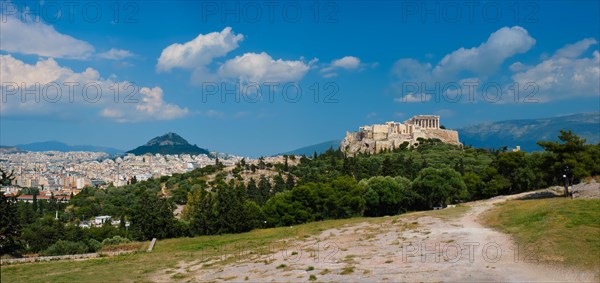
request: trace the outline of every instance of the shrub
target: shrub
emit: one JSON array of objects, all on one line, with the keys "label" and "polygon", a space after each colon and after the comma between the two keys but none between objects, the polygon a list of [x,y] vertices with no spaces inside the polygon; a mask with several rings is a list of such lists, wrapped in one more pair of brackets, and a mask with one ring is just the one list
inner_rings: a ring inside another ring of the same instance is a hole
[{"label": "shrub", "polygon": [[88,252],[88,246],[84,243],[80,241],[76,242],[59,240],[48,248],[42,253],[43,255],[52,256],[62,255],[81,254]]},{"label": "shrub", "polygon": [[109,245],[116,245],[125,243],[129,243],[131,241],[127,238],[124,238],[120,236],[113,236],[115,237],[105,239],[102,241],[102,245],[104,246]]},{"label": "shrub", "polygon": [[87,241],[87,245],[89,249],[89,252],[95,252],[99,250],[102,246],[102,243],[94,239],[90,239]]}]

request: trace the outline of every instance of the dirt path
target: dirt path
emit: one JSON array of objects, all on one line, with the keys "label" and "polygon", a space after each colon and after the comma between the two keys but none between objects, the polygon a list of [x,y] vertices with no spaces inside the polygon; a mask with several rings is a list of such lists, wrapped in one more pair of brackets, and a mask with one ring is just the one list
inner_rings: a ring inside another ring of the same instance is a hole
[{"label": "dirt path", "polygon": [[579,271],[554,268],[537,263],[535,248],[521,246],[511,240],[509,236],[482,226],[477,220],[480,215],[496,203],[521,196],[498,197],[488,200],[468,203],[469,211],[460,217],[432,217],[430,213],[418,213],[400,217],[391,217],[380,224],[363,223],[324,231],[320,234],[305,239],[279,243],[272,247],[237,247],[235,251],[218,259],[181,262],[178,267],[160,271],[152,280],[168,282],[176,279],[195,282],[218,281],[280,282],[287,281],[305,282],[312,279],[323,282],[400,282],[482,281],[539,282],[560,282],[593,281],[593,274],[583,273]]}]

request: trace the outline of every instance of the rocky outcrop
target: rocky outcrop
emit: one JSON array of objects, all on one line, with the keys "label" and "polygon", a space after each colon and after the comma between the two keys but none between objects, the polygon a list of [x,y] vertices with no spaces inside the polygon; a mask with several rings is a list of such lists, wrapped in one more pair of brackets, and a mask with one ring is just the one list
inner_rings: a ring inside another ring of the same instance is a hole
[{"label": "rocky outcrop", "polygon": [[388,122],[384,124],[367,125],[359,128],[359,132],[347,132],[346,136],[340,145],[341,150],[352,156],[358,152],[367,153],[377,153],[383,151],[417,144],[420,138],[427,139],[438,139],[445,143],[458,145],[462,145],[459,140],[458,132],[453,130],[440,129],[439,116],[427,115],[418,115],[402,123],[396,122]]}]

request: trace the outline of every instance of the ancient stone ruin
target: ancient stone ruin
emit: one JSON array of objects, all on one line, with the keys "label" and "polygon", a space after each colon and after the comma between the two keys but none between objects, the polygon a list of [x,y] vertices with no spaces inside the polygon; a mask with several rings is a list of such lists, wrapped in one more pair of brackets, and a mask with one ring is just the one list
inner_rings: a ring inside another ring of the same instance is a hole
[{"label": "ancient stone ruin", "polygon": [[358,132],[347,132],[345,138],[341,143],[340,148],[350,155],[360,152],[365,153],[377,153],[383,150],[388,150],[400,148],[402,144],[406,142],[408,146],[419,144],[418,138],[429,139],[438,139],[445,143],[458,145],[462,145],[459,141],[458,132],[453,130],[440,129],[440,116],[430,115],[416,115],[402,123],[393,121],[382,124],[369,125],[360,127]]}]

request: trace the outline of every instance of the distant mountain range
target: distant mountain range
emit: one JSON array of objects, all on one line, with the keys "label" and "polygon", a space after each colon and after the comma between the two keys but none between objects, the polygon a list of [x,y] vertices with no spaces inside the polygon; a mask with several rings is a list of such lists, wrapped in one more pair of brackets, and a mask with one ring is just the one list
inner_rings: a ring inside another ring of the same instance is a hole
[{"label": "distant mountain range", "polygon": [[600,140],[600,112],[592,112],[590,113],[582,113],[565,116],[547,118],[511,120],[476,124],[458,129],[460,141],[465,145],[483,148],[498,148],[506,146],[513,148],[519,145],[523,151],[537,151],[543,149],[536,144],[537,141],[558,141],[559,130],[571,130],[576,134],[586,139],[588,143],[597,144]]},{"label": "distant mountain range", "polygon": [[10,151],[31,151],[35,152],[44,151],[58,151],[62,152],[75,151],[85,151],[100,152],[104,152],[108,154],[119,154],[125,152],[122,150],[113,148],[96,146],[86,145],[69,145],[61,142],[55,141],[47,141],[43,142],[38,142],[26,144],[20,144],[13,146],[1,146],[4,148],[17,148]]},{"label": "distant mountain range", "polygon": [[[536,144],[537,141],[556,141],[560,130],[571,130],[576,134],[586,139],[588,143],[596,144],[600,141],[600,112],[593,112],[591,113],[582,113],[564,116],[534,119],[523,119],[481,123],[457,129],[460,141],[465,145],[482,148],[492,148],[496,149],[505,146],[512,148],[519,146],[525,151],[537,151],[543,149]],[[283,153],[282,154],[291,154],[312,156],[315,151],[319,154],[324,152],[331,148],[338,149],[341,140],[334,140],[304,147]]]},{"label": "distant mountain range", "polygon": [[23,151],[17,148],[18,147],[10,146],[4,146],[0,145],[0,153],[5,153],[7,154],[21,152]]},{"label": "distant mountain range", "polygon": [[318,155],[319,154],[323,153],[332,148],[335,150],[339,148],[341,141],[342,140],[330,140],[332,141],[328,141],[321,143],[300,148],[283,153],[279,154],[282,155],[286,154],[289,155],[299,155],[312,156],[316,151]]},{"label": "distant mountain range", "polygon": [[142,155],[147,153],[152,154],[190,154],[204,154],[209,155],[210,153],[208,150],[201,148],[196,145],[192,145],[187,142],[184,138],[175,133],[170,132],[162,136],[156,137],[152,139],[147,143],[134,149],[126,152],[138,155]]}]

